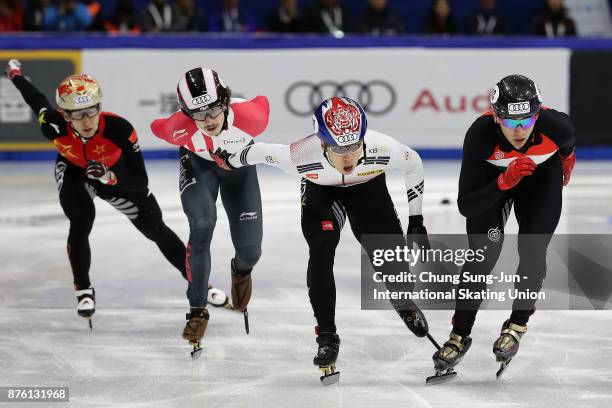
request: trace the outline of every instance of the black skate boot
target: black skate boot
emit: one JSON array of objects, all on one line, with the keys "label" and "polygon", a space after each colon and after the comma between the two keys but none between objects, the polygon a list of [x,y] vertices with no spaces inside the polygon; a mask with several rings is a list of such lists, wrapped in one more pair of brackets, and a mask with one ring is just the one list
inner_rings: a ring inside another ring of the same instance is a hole
[{"label": "black skate boot", "polygon": [[193,348],[191,355],[194,360],[200,357],[202,347],[201,349],[200,343],[205,333],[209,319],[209,314],[206,308],[193,307],[186,315],[187,322],[183,331],[182,334],[183,339],[189,341]]},{"label": "black skate boot", "polygon": [[435,375],[427,378],[426,381],[427,384],[435,384],[448,381],[456,376],[454,368],[461,360],[471,346],[472,340],[469,336],[462,337],[452,332],[451,332],[448,340],[444,344],[432,357],[434,363]]},{"label": "black skate boot", "polygon": [[77,314],[82,317],[88,320],[90,331],[93,328],[92,323],[92,318],[95,312],[95,291],[93,287],[76,291],[77,302]]},{"label": "black skate boot", "polygon": [[320,377],[321,383],[324,385],[329,385],[339,381],[340,372],[335,371],[335,365],[339,350],[340,340],[339,336],[335,333],[324,332],[319,334],[316,340],[318,344],[318,350],[316,355],[313,360],[313,364],[319,367],[324,375]]},{"label": "black skate boot", "polygon": [[412,303],[401,305],[393,305],[396,311],[409,330],[415,335],[420,338],[427,336],[429,332],[427,320],[422,312],[417,305],[411,302]]},{"label": "black skate boot", "polygon": [[527,326],[518,325],[506,320],[502,326],[501,334],[498,339],[494,342],[493,349],[496,359],[500,363],[500,367],[496,374],[496,376],[499,380],[512,359],[517,353],[519,349],[519,344],[522,337],[527,332]]}]

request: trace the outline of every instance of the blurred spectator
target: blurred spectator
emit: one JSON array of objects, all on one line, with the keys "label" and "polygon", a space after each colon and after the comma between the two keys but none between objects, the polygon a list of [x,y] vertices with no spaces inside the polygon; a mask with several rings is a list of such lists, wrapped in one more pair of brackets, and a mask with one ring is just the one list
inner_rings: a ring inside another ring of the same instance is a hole
[{"label": "blurred spectator", "polygon": [[94,30],[103,31],[113,34],[139,34],[141,30],[137,22],[134,12],[133,1],[131,0],[119,0],[112,15],[109,19],[103,21],[99,24],[95,25]]},{"label": "blurred spectator", "polygon": [[299,18],[299,14],[297,6],[297,0],[281,0],[278,9],[271,13],[268,19],[268,23],[267,30],[271,32],[288,33],[296,33],[301,31],[301,27]]},{"label": "blurred spectator", "polygon": [[221,13],[211,16],[209,23],[209,30],[219,32],[254,32],[256,27],[255,21],[253,16],[241,10],[239,6],[240,0],[223,0],[223,9]]},{"label": "blurred spectator", "polygon": [[546,6],[544,12],[535,19],[534,28],[534,34],[550,38],[554,37],[571,36],[576,36],[576,29],[574,21],[568,16],[567,11],[562,2],[562,0],[547,0]]},{"label": "blurred spectator", "polygon": [[387,0],[369,0],[369,5],[361,17],[356,31],[362,33],[366,33],[374,35],[394,35],[402,33],[405,31],[403,22],[397,14],[391,10],[387,3]]},{"label": "blurred spectator", "polygon": [[43,24],[44,30],[63,31],[77,31],[86,30],[92,22],[92,17],[87,6],[83,4],[79,3],[75,0],[59,0],[57,5],[50,4],[44,11]]},{"label": "blurred spectator", "polygon": [[431,34],[453,34],[457,32],[457,29],[452,17],[451,6],[447,0],[435,0],[430,11],[429,18],[427,24],[427,32]]},{"label": "blurred spectator", "polygon": [[502,19],[500,15],[496,13],[496,4],[495,0],[480,0],[480,8],[473,14],[468,17],[467,28],[467,33],[473,35],[478,35],[482,36],[491,35],[502,35],[506,33],[506,30]]},{"label": "blurred spectator", "polygon": [[44,14],[47,7],[50,4],[50,0],[30,0],[27,6],[24,18],[24,29],[30,31],[38,31],[44,29],[43,25],[44,21]]},{"label": "blurred spectator", "polygon": [[208,22],[206,16],[197,10],[194,0],[175,0],[175,3],[173,7],[173,14],[172,31],[208,31]]},{"label": "blurred spectator", "polygon": [[331,34],[337,37],[342,37],[348,28],[347,21],[348,12],[339,4],[338,0],[317,0],[313,4],[304,11],[302,21],[302,27],[305,32],[316,33],[324,33]]},{"label": "blurred spectator", "polygon": [[84,0],[84,3],[87,7],[90,14],[94,20],[98,17],[100,16],[101,6],[101,5],[98,1],[94,0]]},{"label": "blurred spectator", "polygon": [[15,31],[23,31],[23,11],[20,6],[17,0],[0,0],[0,32]]},{"label": "blurred spectator", "polygon": [[140,20],[140,25],[143,31],[151,32],[168,31],[172,29],[173,18],[172,7],[163,0],[152,0],[143,11]]}]

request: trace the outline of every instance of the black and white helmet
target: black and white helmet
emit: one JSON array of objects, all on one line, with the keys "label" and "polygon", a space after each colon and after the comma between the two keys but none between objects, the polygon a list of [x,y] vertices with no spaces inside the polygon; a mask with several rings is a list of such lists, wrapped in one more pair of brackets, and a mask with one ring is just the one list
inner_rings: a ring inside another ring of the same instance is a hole
[{"label": "black and white helmet", "polygon": [[532,116],[539,112],[542,104],[542,98],[539,89],[534,81],[527,77],[522,75],[514,74],[505,77],[497,83],[491,92],[491,104],[494,111],[501,117],[515,117]]},{"label": "black and white helmet", "polygon": [[224,83],[216,71],[209,68],[201,67],[188,70],[180,80],[177,87],[177,97],[181,110],[191,117],[198,112],[203,112],[215,107],[226,107],[229,102],[229,90]]}]

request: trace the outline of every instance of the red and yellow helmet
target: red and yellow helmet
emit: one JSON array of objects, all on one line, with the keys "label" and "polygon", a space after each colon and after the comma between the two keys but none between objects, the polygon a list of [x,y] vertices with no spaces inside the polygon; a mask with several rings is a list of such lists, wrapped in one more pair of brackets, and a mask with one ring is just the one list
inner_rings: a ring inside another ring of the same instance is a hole
[{"label": "red and yellow helmet", "polygon": [[59,108],[66,110],[76,110],[83,109],[98,105],[101,101],[102,94],[101,89],[97,81],[92,77],[86,74],[72,75],[65,78],[58,86],[56,90],[56,102]]}]

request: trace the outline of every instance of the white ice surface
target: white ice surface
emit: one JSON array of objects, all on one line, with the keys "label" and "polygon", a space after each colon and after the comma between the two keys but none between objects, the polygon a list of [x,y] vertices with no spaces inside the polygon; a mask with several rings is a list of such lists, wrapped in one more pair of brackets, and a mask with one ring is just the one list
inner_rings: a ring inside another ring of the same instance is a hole
[{"label": "white ice surface", "polygon": [[[519,353],[502,381],[495,380],[496,363],[490,349],[508,312],[481,311],[473,331],[474,345],[458,369],[459,374],[455,382],[425,387],[424,378],[432,373],[432,345],[408,332],[392,311],[360,311],[359,247],[347,227],[337,251],[335,273],[338,292],[336,319],[342,342],[338,366],[341,373],[340,385],[321,387],[312,359],[315,352],[314,323],[305,285],[307,248],[299,227],[299,181],[269,168],[259,168],[264,211],[263,255],[254,272],[254,293],[250,309],[251,335],[245,336],[241,314],[213,308],[201,360],[191,362],[188,345],[180,338],[187,306],[184,283],[151,242],[142,237],[122,215],[101,200],[96,200],[97,216],[90,239],[92,250],[91,278],[98,294],[93,333],[76,313],[69,266],[65,250],[68,223],[59,207],[51,163],[0,163],[0,386],[70,386],[70,404],[0,404],[4,406],[31,407],[323,407],[612,407],[612,313],[580,311],[538,311],[531,321]],[[612,233],[612,194],[609,163],[579,163],[570,187],[565,190],[564,210],[558,231],[580,233]],[[426,162],[425,217],[430,233],[463,233],[465,223],[454,205],[440,205],[442,197],[455,201],[459,162]],[[185,240],[189,233],[177,191],[178,167],[175,161],[148,162],[150,185],[163,210],[166,222]],[[213,242],[212,283],[227,291],[229,287],[229,260],[233,255],[226,216],[221,208]],[[449,334],[451,311],[427,312],[432,334],[441,342]],[[401,217],[406,221],[407,207],[402,179],[395,174],[387,181]],[[517,231],[513,221],[507,231]]]}]

